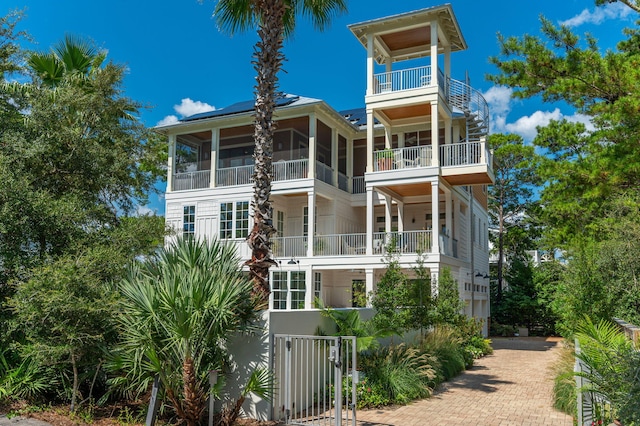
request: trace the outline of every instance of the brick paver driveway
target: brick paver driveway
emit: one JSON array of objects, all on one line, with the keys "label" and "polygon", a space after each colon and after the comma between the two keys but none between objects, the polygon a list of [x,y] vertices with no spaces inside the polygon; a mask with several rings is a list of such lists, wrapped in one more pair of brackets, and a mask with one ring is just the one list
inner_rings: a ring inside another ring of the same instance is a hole
[{"label": "brick paver driveway", "polygon": [[557,356],[561,343],[561,339],[553,338],[523,337],[519,338],[493,338],[494,354],[476,361],[474,366],[451,381],[443,384],[431,398],[415,402],[409,405],[392,409],[372,410],[359,410],[357,414],[359,426],[376,426],[389,425],[398,426],[447,425],[474,426],[536,425],[573,426],[572,418],[552,408],[553,375],[549,370]]}]

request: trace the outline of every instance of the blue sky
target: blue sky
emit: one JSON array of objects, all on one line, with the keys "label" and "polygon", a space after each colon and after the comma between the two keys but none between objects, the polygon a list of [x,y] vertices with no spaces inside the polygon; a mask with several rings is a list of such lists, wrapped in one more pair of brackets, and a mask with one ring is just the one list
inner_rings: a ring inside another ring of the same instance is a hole
[{"label": "blue sky", "polygon": [[[162,121],[228,105],[252,97],[254,74],[250,61],[256,37],[254,33],[230,36],[219,31],[212,17],[215,0],[111,0],[107,1],[65,0],[1,0],[0,7],[1,16],[13,9],[25,9],[26,16],[19,28],[29,32],[35,43],[24,44],[29,49],[47,50],[69,33],[93,40],[97,46],[109,50],[108,59],[127,66],[128,71],[125,81],[125,95],[150,106],[140,117],[150,127]],[[616,42],[623,38],[622,28],[634,25],[637,14],[618,2],[597,9],[592,0],[483,1],[451,0],[451,4],[469,48],[452,56],[452,76],[462,80],[468,70],[472,85],[484,93],[491,106],[493,131],[518,133],[530,141],[535,135],[535,126],[547,123],[549,119],[587,120],[564,105],[543,104],[536,100],[516,101],[510,99],[510,89],[493,87],[483,76],[496,71],[486,58],[498,53],[497,32],[507,35],[538,34],[540,14],[556,22],[571,25],[579,33],[589,32],[599,39],[601,48],[614,48]],[[349,13],[335,19],[329,29],[322,33],[315,31],[309,23],[300,18],[294,38],[285,43],[285,73],[280,74],[280,87],[284,92],[323,99],[337,110],[363,106],[365,85],[365,51],[347,28],[349,24],[437,5],[442,3],[412,0],[349,0]],[[162,214],[164,209],[161,202],[155,200],[150,207]]]}]

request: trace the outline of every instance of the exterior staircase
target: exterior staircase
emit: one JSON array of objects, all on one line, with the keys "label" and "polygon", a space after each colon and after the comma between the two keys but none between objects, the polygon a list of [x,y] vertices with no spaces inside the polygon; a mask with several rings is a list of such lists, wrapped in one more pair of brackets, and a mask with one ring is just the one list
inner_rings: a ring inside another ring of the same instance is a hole
[{"label": "exterior staircase", "polygon": [[480,92],[474,89],[469,85],[463,82],[449,78],[447,81],[447,100],[450,106],[463,112],[466,118],[467,130],[467,135],[466,142],[477,142],[487,137],[489,129],[489,109],[486,101]]}]

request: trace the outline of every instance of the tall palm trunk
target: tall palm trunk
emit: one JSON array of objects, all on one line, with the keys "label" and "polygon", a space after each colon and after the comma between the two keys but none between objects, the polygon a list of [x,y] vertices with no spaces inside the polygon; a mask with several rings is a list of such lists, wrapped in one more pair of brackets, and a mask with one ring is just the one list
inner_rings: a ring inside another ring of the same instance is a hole
[{"label": "tall palm trunk", "polygon": [[183,366],[183,393],[184,403],[183,407],[186,421],[188,426],[195,426],[199,424],[205,407],[204,394],[198,383],[196,371],[193,358],[191,356],[187,356],[184,361]]},{"label": "tall palm trunk", "polygon": [[284,32],[284,15],[286,8],[283,0],[257,0],[257,8],[260,12],[259,41],[256,46],[254,56],[254,67],[257,73],[255,91],[255,126],[254,139],[255,143],[254,158],[254,195],[252,201],[252,206],[254,217],[254,225],[248,237],[248,244],[252,251],[252,258],[247,262],[254,284],[254,295],[260,298],[264,305],[268,300],[270,290],[268,280],[269,268],[276,264],[272,257],[270,245],[270,238],[274,231],[272,215],[272,205],[270,199],[272,175],[273,136],[276,128],[273,117],[277,95],[278,80],[277,75],[282,66],[284,59],[282,52]]}]

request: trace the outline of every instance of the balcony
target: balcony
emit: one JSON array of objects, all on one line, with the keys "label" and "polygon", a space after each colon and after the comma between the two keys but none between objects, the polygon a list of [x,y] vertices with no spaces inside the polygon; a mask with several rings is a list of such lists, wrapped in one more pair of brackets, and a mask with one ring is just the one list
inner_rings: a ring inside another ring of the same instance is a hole
[{"label": "balcony", "polygon": [[198,171],[195,171],[179,173],[174,174],[173,187],[173,191],[179,191],[208,188],[210,185],[210,170],[202,170]]},{"label": "balcony", "polygon": [[382,150],[374,152],[374,172],[381,171],[416,168],[421,167],[430,167],[432,162],[432,150],[430,146],[420,146],[414,147]]},{"label": "balcony", "polygon": [[[365,192],[364,176],[349,177],[343,173],[338,173],[337,184],[334,177],[334,169],[320,162],[316,162],[316,169],[315,178],[332,186],[336,186],[343,191],[358,194]],[[282,160],[272,163],[272,182],[280,182],[301,179],[307,179],[309,174],[309,159],[304,159],[286,161]],[[216,169],[216,187],[227,187],[247,185],[253,184],[254,165],[220,168]],[[181,191],[210,188],[211,170],[201,170],[178,173],[173,174],[173,191]]]},{"label": "balcony", "polygon": [[[418,67],[388,72],[380,73],[374,75],[374,83],[373,94],[379,94],[417,89],[431,86],[432,82],[432,73],[431,66]],[[444,75],[439,69],[438,74],[438,82],[440,89],[444,91],[445,87],[445,80]]]},{"label": "balcony", "polygon": [[[418,231],[390,232],[391,233],[377,232],[373,234],[372,245],[372,255],[380,256],[389,251],[400,255],[407,254],[431,253],[431,230],[420,230]],[[316,235],[314,239],[313,256],[365,256],[367,251],[366,233]],[[273,256],[283,258],[301,258],[307,256],[308,236],[295,236],[293,237],[276,237],[271,239]]]},{"label": "balcony", "polygon": [[[489,184],[493,182],[492,163],[492,154],[483,140],[478,142],[466,142],[441,145],[439,151],[439,160],[441,168],[441,173],[450,183],[458,185],[475,184]],[[431,146],[419,146],[406,148],[388,149],[374,152],[374,172],[383,172],[391,170],[402,170],[429,167],[433,166],[433,151]]]}]

